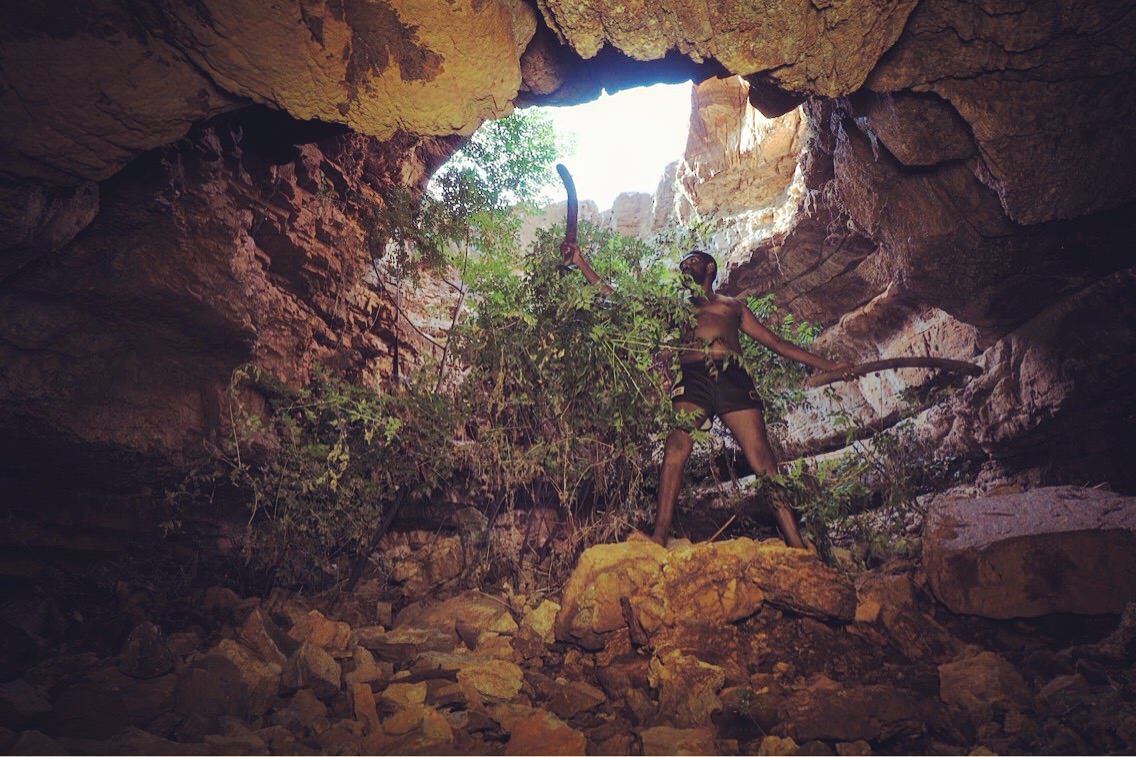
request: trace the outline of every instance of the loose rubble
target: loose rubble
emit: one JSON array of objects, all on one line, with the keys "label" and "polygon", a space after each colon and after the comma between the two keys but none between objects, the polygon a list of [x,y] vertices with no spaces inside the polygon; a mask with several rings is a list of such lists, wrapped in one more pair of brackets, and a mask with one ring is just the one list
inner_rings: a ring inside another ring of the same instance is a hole
[{"label": "loose rubble", "polygon": [[1136,602],[1119,618],[1006,622],[954,616],[935,603],[922,570],[903,562],[850,578],[777,541],[734,540],[664,548],[645,542],[602,545],[586,550],[560,597],[467,592],[393,608],[383,600],[305,598],[276,591],[268,599],[242,598],[214,588],[200,599],[212,622],[167,631],[148,621],[137,624],[115,657],[78,654],[43,661],[0,685],[0,746],[9,753],[120,754],[814,754],[1111,752],[1136,750]]}]

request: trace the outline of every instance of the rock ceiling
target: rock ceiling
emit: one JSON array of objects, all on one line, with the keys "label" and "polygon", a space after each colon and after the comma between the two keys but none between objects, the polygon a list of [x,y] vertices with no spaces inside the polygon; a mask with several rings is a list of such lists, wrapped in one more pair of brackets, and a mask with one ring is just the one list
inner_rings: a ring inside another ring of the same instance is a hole
[{"label": "rock ceiling", "polygon": [[84,3],[45,1],[7,10],[0,39],[0,305],[7,314],[0,329],[0,422],[11,447],[34,435],[54,449],[61,439],[168,454],[217,416],[216,391],[233,365],[250,357],[298,379],[313,360],[339,361],[378,377],[398,359],[383,340],[399,328],[380,295],[365,291],[366,198],[393,184],[417,187],[464,135],[517,104],[574,102],[633,84],[738,73],[750,82],[750,102],[772,116],[803,103],[810,134],[802,163],[809,205],[794,228],[732,272],[735,290],[791,289],[802,311],[827,323],[880,295],[939,307],[995,339],[1071,293],[1135,264],[1136,14],[1131,4],[1100,0],[862,0],[765,3],[605,2],[597,0],[283,0],[270,6],[251,0],[96,0]]}]

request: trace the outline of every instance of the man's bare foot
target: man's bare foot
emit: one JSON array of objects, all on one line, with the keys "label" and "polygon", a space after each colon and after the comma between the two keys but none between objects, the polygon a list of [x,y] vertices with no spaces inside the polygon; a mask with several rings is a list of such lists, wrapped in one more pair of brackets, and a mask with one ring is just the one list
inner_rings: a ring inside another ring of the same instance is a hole
[{"label": "man's bare foot", "polygon": [[652,542],[661,545],[659,541],[642,531],[636,530],[632,530],[625,539],[626,542]]}]

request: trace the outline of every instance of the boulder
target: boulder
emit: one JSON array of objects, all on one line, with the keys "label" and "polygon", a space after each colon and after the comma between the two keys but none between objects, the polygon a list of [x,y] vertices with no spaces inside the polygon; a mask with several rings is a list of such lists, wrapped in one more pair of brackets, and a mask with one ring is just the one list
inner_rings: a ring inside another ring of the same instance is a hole
[{"label": "boulder", "polygon": [[120,658],[119,669],[128,676],[141,679],[150,679],[166,674],[173,669],[175,660],[174,655],[159,628],[151,622],[142,622],[135,626],[128,638]]},{"label": "boulder", "polygon": [[233,665],[238,677],[239,689],[245,709],[250,717],[257,717],[265,713],[274,703],[279,691],[281,679],[281,667],[274,663],[267,663],[260,660],[244,647],[231,639],[223,639],[206,655],[206,660],[215,657],[226,660]]},{"label": "boulder", "polygon": [[661,616],[661,606],[648,595],[648,589],[656,582],[668,553],[663,547],[649,541],[634,541],[625,543],[596,545],[586,550],[580,557],[564,589],[554,631],[558,640],[575,642],[591,650],[603,647],[605,635],[626,625],[620,600],[625,597],[633,607],[648,601],[657,606],[652,614]]},{"label": "boulder", "polygon": [[353,651],[352,660],[353,668],[344,674],[344,681],[348,686],[358,683],[364,683],[371,684],[379,682],[385,683],[390,680],[393,675],[393,667],[390,662],[378,663],[370,651],[361,646],[356,646]]},{"label": "boulder", "polygon": [[1069,612],[1083,614],[1121,613],[1127,603],[1136,600],[1136,499],[1101,490],[1072,487],[1051,487],[1004,495],[960,499],[938,496],[930,503],[924,523],[923,560],[932,592],[938,600],[955,612],[1000,619]]},{"label": "boulder", "polygon": [[762,738],[756,751],[756,755],[763,756],[774,757],[796,755],[799,753],[799,747],[794,739],[768,735]]},{"label": "boulder", "polygon": [[588,649],[600,649],[613,631],[628,626],[621,600],[625,600],[637,623],[652,637],[669,628],[719,626],[751,616],[765,601],[801,614],[832,620],[851,621],[856,613],[856,592],[849,581],[806,550],[790,549],[778,540],[759,542],[744,538],[683,546],[668,551],[651,542],[641,541],[595,546],[584,552],[565,588],[555,626],[556,638],[574,642]]},{"label": "boulder", "polygon": [[[688,624],[695,625],[720,625],[747,617],[758,610],[767,595],[756,583],[745,580],[746,569],[756,556],[757,544],[750,539],[736,539],[722,542],[710,542],[688,546],[669,553],[663,570],[662,593],[665,599],[665,610],[663,621],[666,625]],[[653,631],[657,626],[649,617],[640,619],[646,630]]]},{"label": "boulder", "polygon": [[560,605],[552,601],[546,599],[534,608],[527,611],[522,618],[521,627],[531,629],[545,644],[555,642],[555,623],[557,614],[560,609]]},{"label": "boulder", "polygon": [[259,607],[252,610],[246,617],[238,633],[238,639],[246,646],[257,654],[262,660],[282,666],[287,662],[287,656],[280,646],[285,634]]},{"label": "boulder", "polygon": [[[746,537],[726,541],[696,544],[674,550],[668,556],[663,571],[661,594],[665,605],[663,621],[665,625],[717,625],[742,619],[756,612],[765,601],[802,614],[845,621],[854,618],[856,602],[854,589],[849,581],[808,552],[787,547],[779,540],[756,542]],[[656,626],[645,612],[640,620],[649,633]]]},{"label": "boulder", "polygon": [[319,698],[326,699],[340,692],[341,667],[324,649],[305,641],[301,646],[288,660],[284,668],[281,683],[285,690],[292,691],[302,688],[311,688]]},{"label": "boulder", "polygon": [[439,602],[426,600],[409,605],[398,613],[393,625],[394,629],[411,628],[443,628],[456,631],[458,626],[474,630],[474,639],[480,632],[513,633],[518,627],[507,604],[500,599],[478,591],[468,591]]},{"label": "boulder", "polygon": [[550,699],[549,707],[559,717],[569,719],[580,713],[591,710],[605,703],[607,699],[602,690],[584,681],[566,681],[559,679]]},{"label": "boulder", "polygon": [[406,660],[414,658],[417,654],[428,651],[451,652],[460,642],[453,629],[409,627],[386,631],[377,626],[366,629],[356,629],[356,639],[358,644],[374,653],[379,660],[398,664]]},{"label": "boulder", "polygon": [[350,686],[349,690],[352,712],[356,720],[363,722],[366,728],[366,733],[376,733],[382,731],[373,693],[369,684],[365,683],[355,683]]},{"label": "boulder", "polygon": [[426,682],[408,683],[393,682],[381,692],[380,697],[382,702],[397,709],[403,709],[424,704],[428,689]]},{"label": "boulder", "polygon": [[940,698],[944,703],[959,708],[972,716],[975,722],[985,722],[989,720],[996,705],[1022,708],[1029,704],[1031,699],[1030,688],[1016,668],[1003,658],[991,651],[983,651],[976,655],[939,666]]},{"label": "boulder", "polygon": [[651,660],[648,670],[650,686],[659,690],[660,713],[665,717],[666,721],[682,727],[698,727],[710,725],[711,713],[722,709],[722,702],[718,695],[725,683],[726,677],[723,668],[703,662],[692,655],[688,655],[676,650],[670,650],[659,654]]},{"label": "boulder", "polygon": [[766,592],[766,602],[799,614],[830,620],[846,622],[854,620],[856,605],[856,592],[850,581],[809,552],[788,547],[779,540],[768,540],[751,546],[753,557],[747,565],[744,577]]},{"label": "boulder", "polygon": [[498,701],[508,701],[518,694],[523,684],[523,673],[517,665],[506,660],[490,658],[474,659],[467,664],[461,666],[456,674],[458,682],[472,686],[486,699]]},{"label": "boulder", "polygon": [[352,629],[346,622],[330,620],[317,610],[313,609],[304,615],[299,617],[288,631],[288,636],[299,643],[308,642],[324,649],[333,655],[346,656],[352,634]]}]

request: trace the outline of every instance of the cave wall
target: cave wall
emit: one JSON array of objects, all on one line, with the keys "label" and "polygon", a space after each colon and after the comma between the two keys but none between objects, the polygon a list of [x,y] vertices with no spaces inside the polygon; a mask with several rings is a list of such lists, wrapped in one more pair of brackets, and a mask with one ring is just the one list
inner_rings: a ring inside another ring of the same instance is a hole
[{"label": "cave wall", "polygon": [[[753,6],[728,0],[712,7],[670,2],[614,7],[594,0],[471,0],[448,3],[291,0],[272,7],[240,0],[53,2],[12,9],[0,34],[0,304],[1,309],[0,437],[10,462],[6,473],[33,477],[80,460],[112,482],[125,482],[126,471],[178,464],[217,423],[218,395],[234,365],[251,360],[288,381],[300,381],[316,360],[380,383],[389,377],[395,344],[413,355],[429,349],[430,330],[396,323],[388,295],[366,264],[367,220],[384,185],[420,190],[429,172],[481,122],[521,104],[574,102],[635,84],[737,74],[749,85],[723,84],[701,112],[708,134],[732,119],[750,134],[675,168],[679,189],[655,218],[728,199],[748,226],[730,231],[727,292],[777,291],[797,314],[833,327],[832,347],[863,356],[915,319],[950,318],[980,352],[1011,338],[1029,339],[1028,323],[1133,265],[1134,137],[1136,18],[1125,5],[1093,0],[963,3],[952,0]],[[747,99],[769,116],[800,111],[795,126],[768,127],[793,160],[756,149],[757,121],[735,109]],[[421,324],[446,303],[445,284],[420,296]],[[859,312],[883,330],[838,338]],[[754,167],[780,185],[751,201]],[[1111,348],[1131,351],[1126,331]]]},{"label": "cave wall", "polygon": [[249,362],[290,386],[304,383],[317,363],[377,387],[391,378],[398,359],[404,376],[443,336],[431,319],[457,298],[443,281],[426,281],[417,298],[394,309],[399,276],[383,258],[383,238],[376,219],[380,194],[406,182],[416,186],[453,148],[454,138],[425,139],[403,135],[385,141],[319,125],[299,125],[275,112],[256,109],[210,120],[173,146],[149,152],[98,186],[98,211],[71,242],[8,273],[0,296],[10,317],[0,322],[0,360],[5,365],[0,405],[3,409],[4,471],[37,476],[56,467],[51,444],[60,440],[92,461],[82,475],[112,481],[125,472],[116,466],[100,471],[97,460],[137,457],[138,467],[185,464],[201,452],[201,439],[218,425],[230,373]]}]

